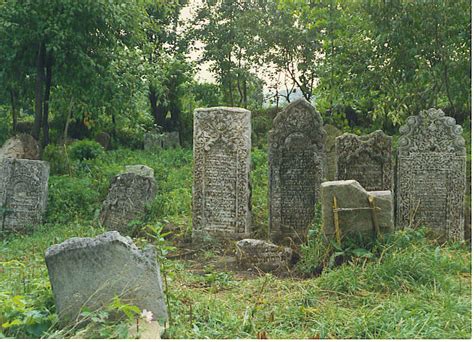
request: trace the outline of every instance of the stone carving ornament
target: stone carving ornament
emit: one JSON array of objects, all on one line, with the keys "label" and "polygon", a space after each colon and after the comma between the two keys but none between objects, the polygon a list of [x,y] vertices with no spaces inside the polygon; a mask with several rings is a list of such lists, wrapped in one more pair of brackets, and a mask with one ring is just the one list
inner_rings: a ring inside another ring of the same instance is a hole
[{"label": "stone carving ornament", "polygon": [[303,99],[299,99],[289,105],[275,117],[272,129],[269,133],[269,196],[270,218],[270,234],[273,240],[279,242],[289,237],[298,243],[305,240],[307,230],[314,218],[315,206],[319,197],[320,185],[324,177],[325,163],[324,142],[326,137],[321,116],[310,103]]},{"label": "stone carving ornament", "polygon": [[392,179],[392,138],[380,130],[378,130],[370,134],[362,136],[346,133],[336,138],[336,180],[357,180],[367,191],[384,190],[391,190],[393,182]]},{"label": "stone carving ornament", "polygon": [[402,227],[413,225],[425,225],[437,231],[446,238],[457,240],[463,239],[464,215],[463,216],[464,204],[466,163],[466,149],[461,127],[457,125],[454,118],[446,116],[442,110],[432,108],[421,112],[416,116],[412,116],[408,118],[405,125],[401,127],[397,163],[397,180],[396,184],[397,202],[396,216],[397,220],[397,226]]},{"label": "stone carving ornament", "polygon": [[251,131],[250,112],[244,109],[225,107],[217,107],[205,109],[196,109],[194,117],[194,135],[193,144],[194,166],[193,201],[193,238],[197,238],[207,235],[232,238],[245,237],[250,233],[251,215],[250,208],[250,185],[249,181],[250,167]]}]

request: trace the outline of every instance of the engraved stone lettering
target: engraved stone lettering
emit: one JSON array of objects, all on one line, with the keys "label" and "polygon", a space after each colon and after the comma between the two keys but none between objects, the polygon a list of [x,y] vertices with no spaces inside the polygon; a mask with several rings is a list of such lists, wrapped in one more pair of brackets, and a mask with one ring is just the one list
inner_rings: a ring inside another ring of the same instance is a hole
[{"label": "engraved stone lettering", "polygon": [[307,230],[313,221],[316,205],[319,195],[319,188],[324,176],[324,164],[325,158],[324,149],[325,133],[322,127],[322,120],[320,114],[303,98],[292,103],[275,117],[272,129],[269,134],[269,178],[270,233],[273,240],[279,242],[287,242],[290,237],[293,241],[300,242],[305,241]]},{"label": "engraved stone lettering", "polygon": [[464,203],[466,164],[466,150],[461,128],[452,117],[446,117],[441,110],[429,109],[416,116],[409,117],[405,125],[400,128],[399,149],[397,159],[397,173],[396,190],[397,202],[396,215],[398,227],[425,225],[435,230],[442,236],[449,239],[458,240],[463,239],[464,235]]},{"label": "engraved stone lettering", "polygon": [[0,160],[0,229],[4,232],[24,232],[29,228],[41,223],[43,215],[46,209],[48,188],[49,168],[49,163],[35,160],[4,158]]},{"label": "engraved stone lettering", "polygon": [[194,120],[194,168],[193,203],[193,238],[199,239],[207,235],[226,238],[235,238],[246,237],[250,232],[251,215],[250,210],[250,184],[249,186],[251,136],[250,117],[250,111],[238,108],[216,107],[218,108],[196,109]]},{"label": "engraved stone lettering", "polygon": [[368,135],[362,136],[346,133],[336,138],[336,165],[337,163],[336,178],[339,180],[357,180],[367,191],[386,190],[392,190],[392,158],[391,137],[386,135],[380,130],[378,130]]}]

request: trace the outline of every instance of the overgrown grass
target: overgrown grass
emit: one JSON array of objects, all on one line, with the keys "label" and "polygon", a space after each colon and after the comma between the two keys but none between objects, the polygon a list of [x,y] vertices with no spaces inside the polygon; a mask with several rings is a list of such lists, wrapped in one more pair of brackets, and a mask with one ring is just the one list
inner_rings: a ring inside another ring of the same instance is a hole
[{"label": "overgrown grass", "polygon": [[[296,278],[279,278],[269,275],[249,279],[231,271],[216,270],[209,266],[203,272],[193,271],[193,260],[165,260],[165,274],[168,280],[171,318],[167,338],[253,338],[265,336],[276,338],[469,338],[471,334],[471,253],[469,247],[460,243],[451,243],[440,246],[428,238],[425,229],[400,231],[382,242],[373,244],[367,254],[348,253],[345,264],[319,270],[322,274],[308,279]],[[159,191],[143,223],[153,225],[170,223],[181,228],[185,232],[191,230],[192,151],[184,149],[163,151],[158,154],[122,149],[101,154],[93,160],[72,161],[71,176],[53,174],[50,178],[47,222],[30,235],[10,237],[0,243],[0,337],[72,337],[74,332],[67,335],[57,329],[54,303],[44,261],[44,252],[49,246],[75,236],[94,236],[104,231],[96,223],[97,213],[106,194],[111,178],[130,164],[146,164],[154,169]],[[255,149],[252,153],[252,198],[254,225],[258,236],[267,236],[268,220],[267,183],[268,179],[267,156],[264,150]],[[304,246],[298,269],[301,273],[313,274],[321,256],[317,238]],[[124,326],[100,321],[83,336],[90,337],[124,337]],[[194,257],[211,262],[217,255],[207,249]],[[309,234],[317,235],[318,222]]]}]

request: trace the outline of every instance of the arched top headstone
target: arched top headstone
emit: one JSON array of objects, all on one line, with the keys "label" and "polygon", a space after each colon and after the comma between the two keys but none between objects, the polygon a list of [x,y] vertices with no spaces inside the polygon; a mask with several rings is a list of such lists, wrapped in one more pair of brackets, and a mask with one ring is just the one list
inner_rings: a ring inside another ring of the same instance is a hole
[{"label": "arched top headstone", "polygon": [[431,108],[431,109],[421,111],[419,115],[409,117],[404,125],[400,129],[401,137],[400,135],[398,154],[407,156],[413,153],[421,153],[425,152],[436,153],[450,153],[461,156],[466,155],[465,141],[462,135],[462,127],[456,124],[455,119],[448,116],[440,109]]},{"label": "arched top headstone", "polygon": [[289,136],[295,133],[300,133],[304,134],[311,144],[315,144],[318,149],[323,149],[326,133],[323,128],[323,122],[321,116],[309,102],[302,98],[291,103],[275,117],[271,131],[269,133],[270,144],[279,144]]}]

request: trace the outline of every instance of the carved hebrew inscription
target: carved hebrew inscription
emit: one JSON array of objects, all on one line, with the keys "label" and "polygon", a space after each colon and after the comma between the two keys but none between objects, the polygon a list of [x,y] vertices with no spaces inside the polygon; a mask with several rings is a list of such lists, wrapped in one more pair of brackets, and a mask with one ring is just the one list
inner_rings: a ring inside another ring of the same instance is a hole
[{"label": "carved hebrew inscription", "polygon": [[250,209],[250,186],[249,182],[251,137],[250,112],[245,109],[222,107],[203,109],[197,109],[194,118],[194,168],[193,203],[193,238],[199,238],[206,234],[218,237],[226,237],[230,238],[245,237],[250,233],[251,214]]},{"label": "carved hebrew inscription", "polygon": [[455,239],[463,239],[464,217],[463,213],[464,204],[466,162],[464,140],[461,135],[462,130],[451,117],[446,117],[441,110],[431,109],[422,112],[417,116],[409,117],[405,126],[400,127],[401,136],[399,142],[396,191],[397,201],[396,217],[398,227],[425,225],[433,229],[446,238]]},{"label": "carved hebrew inscription", "polygon": [[346,133],[336,138],[336,165],[337,163],[336,178],[339,180],[357,180],[367,191],[386,190],[392,190],[392,158],[391,137],[386,135],[380,130],[365,136],[358,136]]},{"label": "carved hebrew inscription", "polygon": [[0,226],[2,231],[24,231],[30,227],[41,223],[43,215],[46,209],[48,188],[49,166],[47,162],[34,160],[16,159],[5,158],[0,160],[0,207],[1,219]]},{"label": "carved hebrew inscription", "polygon": [[301,99],[292,103],[275,117],[272,129],[269,134],[269,176],[270,235],[275,242],[288,242],[287,237],[298,243],[305,240],[307,231],[313,220],[315,212],[315,206],[318,200],[320,185],[324,177],[325,169],[325,157],[324,150],[325,132],[322,127],[322,118],[309,103]]}]

